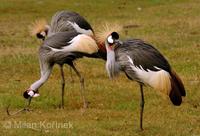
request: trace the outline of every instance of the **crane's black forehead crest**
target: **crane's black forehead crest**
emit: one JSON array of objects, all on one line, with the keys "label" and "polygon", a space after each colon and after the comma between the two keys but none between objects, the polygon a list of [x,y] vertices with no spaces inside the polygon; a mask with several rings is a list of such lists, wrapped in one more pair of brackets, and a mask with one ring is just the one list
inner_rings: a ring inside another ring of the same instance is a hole
[{"label": "crane's black forehead crest", "polygon": [[113,38],[114,39],[119,39],[119,34],[116,32],[112,32],[111,35]]}]

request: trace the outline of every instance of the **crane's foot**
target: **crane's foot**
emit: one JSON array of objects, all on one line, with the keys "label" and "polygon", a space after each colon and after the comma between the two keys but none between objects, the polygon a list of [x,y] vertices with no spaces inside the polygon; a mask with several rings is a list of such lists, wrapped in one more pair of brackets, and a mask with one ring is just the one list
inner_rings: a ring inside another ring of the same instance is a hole
[{"label": "crane's foot", "polygon": [[85,109],[89,108],[89,106],[91,102],[84,100],[83,107]]},{"label": "crane's foot", "polygon": [[84,109],[87,109],[88,107],[88,102],[85,102],[83,106]]},{"label": "crane's foot", "polygon": [[59,110],[60,109],[64,109],[64,105],[62,103],[58,105]]},{"label": "crane's foot", "polygon": [[143,127],[140,127],[140,131],[144,131]]}]

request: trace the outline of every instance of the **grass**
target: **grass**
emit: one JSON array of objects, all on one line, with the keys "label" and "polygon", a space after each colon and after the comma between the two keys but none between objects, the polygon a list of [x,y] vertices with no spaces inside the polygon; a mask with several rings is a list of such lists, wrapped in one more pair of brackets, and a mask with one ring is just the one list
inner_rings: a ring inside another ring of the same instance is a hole
[{"label": "grass", "polygon": [[[66,1],[62,0],[56,1],[43,0],[39,1],[35,0],[0,0],[0,86],[0,131],[2,135],[65,135],[80,136],[95,135],[99,136],[106,135],[114,135],[119,136],[123,135],[146,136],[200,136],[200,100],[200,93],[199,89],[200,83],[200,40],[199,23],[200,3],[195,0],[171,0],[167,1],[161,0],[122,1],[120,0],[112,1],[96,0],[98,1],[89,0],[85,1],[75,0],[70,0]],[[65,67],[66,84],[65,103],[65,110],[57,109],[60,102],[60,75],[58,66],[55,66],[48,82],[40,88],[41,96],[33,100],[32,105],[33,111],[28,113],[23,113],[13,117],[8,117],[5,112],[5,108],[9,103],[11,110],[16,110],[23,107],[24,100],[21,94],[30,86],[30,84],[39,78],[39,67],[37,55],[37,49],[41,43],[33,37],[29,36],[28,27],[36,18],[45,18],[49,20],[55,12],[64,9],[75,11],[86,17],[89,22],[95,27],[104,22],[116,22],[125,25],[139,25],[139,28],[132,28],[122,31],[122,38],[140,38],[151,43],[161,51],[169,61],[171,65],[177,72],[183,80],[187,91],[187,96],[180,107],[174,107],[168,100],[163,98],[151,88],[145,88],[145,92],[144,131],[139,131],[139,108],[140,96],[137,83],[129,81],[123,74],[117,79],[113,81],[109,80],[105,71],[105,62],[101,60],[83,58],[77,61],[76,65],[84,76],[86,81],[86,92],[87,98],[90,103],[89,107],[85,112],[81,109],[82,103],[79,90],[80,88],[78,78],[74,78],[75,82],[71,83],[69,68]],[[6,129],[5,124],[11,122],[13,125],[19,123],[36,123],[44,122],[49,123],[56,122],[62,124],[67,123],[71,123],[73,127],[68,128],[42,127],[38,129],[30,128],[20,128]]]}]

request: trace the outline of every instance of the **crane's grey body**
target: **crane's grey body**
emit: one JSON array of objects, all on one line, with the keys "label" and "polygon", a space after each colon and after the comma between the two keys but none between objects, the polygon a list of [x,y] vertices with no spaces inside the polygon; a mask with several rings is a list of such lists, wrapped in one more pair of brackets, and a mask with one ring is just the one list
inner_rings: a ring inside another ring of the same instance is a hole
[{"label": "crane's grey body", "polygon": [[[70,32],[62,32],[55,34],[47,38],[41,46],[40,45],[39,52],[39,59],[41,72],[41,76],[42,80],[39,80],[42,82],[35,82],[31,87],[32,90],[37,90],[48,78],[51,72],[53,65],[56,64],[62,65],[65,63],[70,63],[74,60],[69,58],[72,58],[68,56],[73,55],[73,53],[69,52],[65,52],[61,51],[56,52],[52,51],[51,47],[58,49],[61,49],[62,47],[70,45],[68,43],[75,35],[76,37],[78,33]],[[75,56],[74,57],[75,59]]]},{"label": "crane's grey body", "polygon": [[69,31],[67,32],[60,32],[53,35],[49,37],[44,41],[43,45],[41,45],[39,51],[39,55],[41,60],[44,60],[49,63],[49,65],[57,64],[62,65],[66,63],[67,64],[71,65],[72,62],[76,59],[81,58],[84,56],[90,57],[94,54],[85,53],[76,51],[77,50],[70,52],[72,51],[62,50],[64,47],[71,46],[72,42],[71,42],[75,37],[80,35],[81,34],[74,32],[76,31]]},{"label": "crane's grey body", "polygon": [[75,59],[81,57],[83,57],[78,55],[77,56],[78,52],[77,54],[72,52],[56,51],[58,52],[53,51],[52,48],[60,50],[63,48],[61,47],[69,46],[70,44],[69,42],[76,36],[79,34],[73,31],[69,31],[67,32],[60,32],[55,34],[51,36],[46,39],[41,47],[40,46],[39,52],[40,58],[41,58],[48,61],[50,65],[51,64],[57,64],[64,65],[62,64],[70,62],[69,63]]},{"label": "crane's grey body", "polygon": [[[107,65],[109,65],[109,70],[106,70],[110,73],[116,73],[113,75],[117,75],[117,72],[122,71],[124,71],[129,79],[138,81],[139,82],[143,83],[145,81],[143,81],[137,76],[136,71],[134,71],[132,67],[132,62],[135,67],[147,72],[150,70],[155,72],[160,70],[161,69],[166,70],[164,71],[170,72],[171,68],[166,59],[161,55],[157,49],[141,40],[137,39],[130,39],[132,40],[120,41],[116,42],[115,45],[114,50],[107,52]],[[132,61],[129,60],[131,59]]]},{"label": "crane's grey body", "polygon": [[162,69],[170,73],[171,69],[169,64],[165,58],[161,55],[159,51],[152,46],[148,44],[141,40],[137,39],[130,39],[132,40],[128,40],[121,42],[116,43],[115,52],[115,56],[116,62],[119,66],[120,64],[120,70],[124,71],[128,77],[130,79],[138,81],[142,83],[144,81],[140,81],[140,77],[137,77],[136,71],[133,70],[131,66],[131,63],[129,59],[132,59],[135,67],[136,67],[142,70],[147,71],[151,70],[152,71],[158,71],[161,69]]}]

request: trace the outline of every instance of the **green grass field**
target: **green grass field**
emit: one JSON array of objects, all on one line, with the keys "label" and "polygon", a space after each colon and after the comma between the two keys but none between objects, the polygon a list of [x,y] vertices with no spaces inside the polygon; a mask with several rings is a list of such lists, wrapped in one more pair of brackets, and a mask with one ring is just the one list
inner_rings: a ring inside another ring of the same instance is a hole
[{"label": "green grass field", "polygon": [[[200,84],[200,19],[200,0],[194,0],[129,0],[109,0],[60,0],[56,1],[50,0],[0,0],[0,135],[10,135],[14,136],[25,135],[33,135],[84,136],[92,135],[103,136],[123,136],[121,135],[132,136],[200,136],[200,92],[199,88]],[[68,66],[65,67],[66,86],[65,99],[65,109],[63,110],[58,108],[61,98],[61,80],[59,67],[55,66],[49,80],[40,89],[41,96],[33,100],[31,107],[34,111],[22,113],[12,117],[7,116],[5,108],[10,104],[10,110],[15,111],[23,107],[25,102],[22,93],[36,80],[40,78],[39,64],[37,56],[37,51],[41,42],[29,35],[28,26],[35,20],[39,18],[46,18],[49,22],[51,17],[55,12],[63,9],[75,11],[84,16],[91,24],[95,29],[100,24],[105,22],[116,23],[123,25],[137,25],[140,27],[126,29],[121,32],[122,38],[140,38],[152,44],[162,52],[168,60],[175,71],[179,74],[183,81],[187,92],[187,96],[180,107],[173,106],[169,100],[164,98],[151,88],[145,86],[144,132],[139,130],[140,95],[138,83],[129,81],[122,73],[115,81],[109,80],[105,68],[105,61],[85,58],[76,61],[76,65],[85,78],[86,90],[86,94],[87,98],[90,103],[89,108],[83,112],[82,107],[82,102],[80,98],[80,87],[78,79],[73,72],[75,82],[72,83]],[[47,126],[55,123],[68,125],[63,128],[56,126]],[[27,127],[27,124],[36,124],[36,127]],[[46,126],[38,126],[42,122]]]}]

